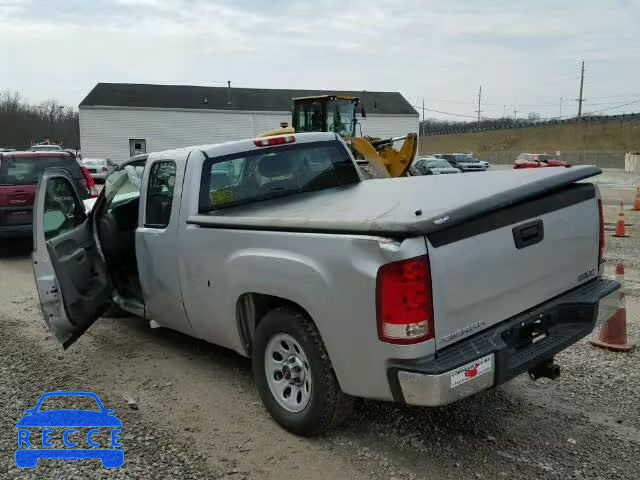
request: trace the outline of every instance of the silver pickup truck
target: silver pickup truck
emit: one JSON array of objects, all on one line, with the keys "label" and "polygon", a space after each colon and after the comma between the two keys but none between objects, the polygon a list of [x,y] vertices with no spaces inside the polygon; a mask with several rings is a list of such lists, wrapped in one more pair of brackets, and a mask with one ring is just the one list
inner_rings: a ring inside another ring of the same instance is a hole
[{"label": "silver pickup truck", "polygon": [[610,315],[618,283],[602,276],[603,222],[597,186],[579,181],[601,173],[596,167],[490,172],[479,176],[453,175],[363,180],[344,140],[331,133],[311,133],[262,138],[160,152],[131,159],[111,174],[95,204],[87,210],[71,177],[63,170],[49,169],[42,175],[35,203],[33,267],[45,322],[66,349],[111,305],[149,320],[151,325],[169,328],[233,350],[252,359],[256,385],[267,410],[281,426],[299,435],[314,435],[336,425],[348,415],[354,396],[437,407],[501,384],[526,371],[533,377],[555,378],[559,372],[553,356],[591,332],[598,323]]}]

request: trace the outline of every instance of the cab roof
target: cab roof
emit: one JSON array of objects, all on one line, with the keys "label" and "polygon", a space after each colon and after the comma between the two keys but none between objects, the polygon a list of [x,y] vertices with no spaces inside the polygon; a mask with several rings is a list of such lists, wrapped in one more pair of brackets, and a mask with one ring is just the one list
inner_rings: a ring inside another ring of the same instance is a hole
[{"label": "cab roof", "polygon": [[48,157],[70,157],[75,158],[74,154],[70,152],[62,150],[53,150],[51,151],[20,151],[4,152],[0,152],[0,156],[9,158],[13,158]]},{"label": "cab roof", "polygon": [[[254,143],[256,139],[261,137],[247,139],[227,142],[216,144],[209,144],[186,147],[158,152],[154,152],[148,155],[150,160],[160,158],[177,160],[186,159],[191,152],[196,151],[201,152],[208,157],[215,157],[234,154],[243,152],[256,151],[265,148],[258,146]],[[295,136],[295,144],[329,141],[343,141],[338,135],[332,132],[312,132],[308,133],[300,133],[280,135],[268,138]]]}]

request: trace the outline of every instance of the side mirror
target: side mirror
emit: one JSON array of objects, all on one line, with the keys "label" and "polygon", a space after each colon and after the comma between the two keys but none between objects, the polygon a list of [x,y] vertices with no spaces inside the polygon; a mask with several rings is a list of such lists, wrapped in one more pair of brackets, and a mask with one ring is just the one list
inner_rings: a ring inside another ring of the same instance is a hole
[{"label": "side mirror", "polygon": [[115,410],[113,409],[105,409],[104,413],[108,414],[106,415],[111,415],[115,413]]},{"label": "side mirror", "polygon": [[24,413],[29,414],[31,414],[35,412],[35,409],[26,409],[25,408]]},{"label": "side mirror", "polygon": [[62,211],[56,210],[51,210],[44,213],[43,220],[45,233],[56,231],[64,224],[66,220],[66,216]]}]

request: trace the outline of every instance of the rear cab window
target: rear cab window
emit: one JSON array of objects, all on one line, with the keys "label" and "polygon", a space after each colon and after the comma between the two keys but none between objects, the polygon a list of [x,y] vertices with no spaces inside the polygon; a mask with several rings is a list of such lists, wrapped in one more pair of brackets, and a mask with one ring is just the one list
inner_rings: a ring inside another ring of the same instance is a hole
[{"label": "rear cab window", "polygon": [[247,152],[209,159],[204,161],[201,184],[199,211],[201,213],[297,194],[360,182],[356,167],[342,144],[336,141],[322,141],[263,148]]}]

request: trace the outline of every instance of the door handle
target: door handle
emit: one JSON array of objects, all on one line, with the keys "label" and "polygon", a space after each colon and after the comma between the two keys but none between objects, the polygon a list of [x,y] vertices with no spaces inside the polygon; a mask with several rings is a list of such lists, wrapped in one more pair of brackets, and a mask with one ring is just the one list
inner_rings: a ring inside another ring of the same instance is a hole
[{"label": "door handle", "polygon": [[543,221],[539,219],[514,227],[512,231],[515,245],[518,250],[538,243],[542,241],[544,237],[544,228]]}]

